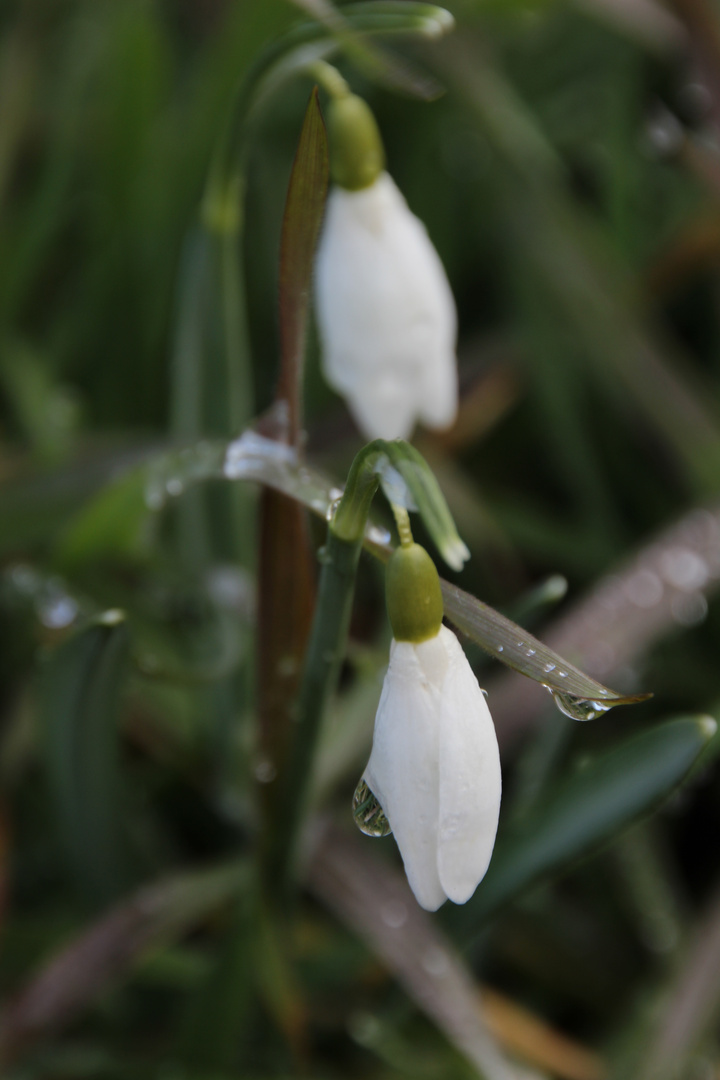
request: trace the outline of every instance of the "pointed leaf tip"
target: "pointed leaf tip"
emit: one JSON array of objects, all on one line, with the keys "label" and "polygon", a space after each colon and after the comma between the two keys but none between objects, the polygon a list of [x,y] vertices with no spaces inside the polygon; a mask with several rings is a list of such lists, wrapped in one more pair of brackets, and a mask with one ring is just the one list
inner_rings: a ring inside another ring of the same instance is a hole
[{"label": "pointed leaf tip", "polygon": [[445,612],[449,620],[462,632],[502,663],[546,687],[561,710],[574,719],[581,720],[593,719],[617,705],[638,703],[649,698],[652,694],[623,695],[605,686],[586,674],[511,620],[465,591],[441,579]]},{"label": "pointed leaf tip", "polygon": [[320,108],[318,90],[316,85],[310,96],[290,177],[282,227],[279,285],[281,368],[277,398],[288,402],[290,441],[296,444],[301,426],[301,396],[308,309],[311,291],[314,257],[323,217],[329,177],[329,155],[327,133]]}]

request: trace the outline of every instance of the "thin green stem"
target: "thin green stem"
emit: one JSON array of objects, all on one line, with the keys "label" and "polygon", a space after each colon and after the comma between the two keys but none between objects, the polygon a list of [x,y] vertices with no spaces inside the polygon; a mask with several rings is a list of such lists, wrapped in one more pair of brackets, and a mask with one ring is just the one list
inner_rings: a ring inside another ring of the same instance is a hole
[{"label": "thin green stem", "polygon": [[401,546],[408,547],[413,544],[413,538],[408,511],[403,507],[398,506],[393,503],[392,508],[396,523]]},{"label": "thin green stem", "polygon": [[302,683],[297,704],[296,724],[284,792],[283,804],[272,865],[274,879],[280,882],[285,894],[289,891],[292,881],[296,848],[312,778],[313,765],[322,717],[329,697],[335,686],[348,635],[357,566],[362,546],[362,533],[358,539],[347,540],[340,537],[331,526],[328,531],[327,543],[322,556],[322,568],[310,640],[306,656]]},{"label": "thin green stem", "polygon": [[345,97],[351,92],[346,80],[335,67],[324,60],[317,60],[308,66],[307,72],[333,98]]}]

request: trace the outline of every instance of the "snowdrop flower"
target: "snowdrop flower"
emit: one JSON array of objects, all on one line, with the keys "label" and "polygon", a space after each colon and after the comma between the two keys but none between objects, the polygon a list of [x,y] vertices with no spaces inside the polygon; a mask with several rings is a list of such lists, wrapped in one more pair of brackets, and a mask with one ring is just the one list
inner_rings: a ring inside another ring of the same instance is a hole
[{"label": "snowdrop flower", "polygon": [[501,796],[501,773],[497,740],[487,703],[455,634],[442,625],[442,599],[436,569],[426,551],[416,543],[397,548],[388,565],[387,590],[388,609],[394,635],[388,668],[375,721],[373,748],[363,779],[382,808],[398,844],[410,885],[421,907],[434,911],[447,899],[461,904],[468,900],[487,871],[495,840]]},{"label": "snowdrop flower", "polygon": [[441,262],[422,223],[413,215],[391,177],[384,170],[384,153],[374,117],[363,99],[348,93],[331,101],[328,112],[334,185],[330,193],[316,261],[315,301],[323,370],[330,385],[344,397],[361,431],[369,438],[408,438],[418,420],[431,428],[447,428],[457,413],[456,314],[454,300]]}]

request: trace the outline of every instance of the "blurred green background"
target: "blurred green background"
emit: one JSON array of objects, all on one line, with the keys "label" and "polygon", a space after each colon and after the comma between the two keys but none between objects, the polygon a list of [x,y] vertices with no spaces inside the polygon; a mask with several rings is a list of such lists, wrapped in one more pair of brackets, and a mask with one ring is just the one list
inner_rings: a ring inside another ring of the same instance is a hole
[{"label": "blurred green background", "polygon": [[[256,730],[262,677],[257,668],[258,491],[223,481],[185,484],[212,439],[229,440],[272,404],[278,372],[278,260],[284,198],[312,81],[300,72],[276,84],[242,131],[244,185],[231,189],[230,215],[209,227],[207,185],[242,83],[265,47],[295,24],[328,10],[314,0],[6,0],[0,7],[0,971],[3,1077],[194,1080],[265,1077],[708,1078],[720,1076],[720,784],[708,724],[720,704],[720,610],[712,597],[720,575],[720,8],[711,0],[449,0],[457,27],[441,40],[373,38],[385,61],[375,69],[350,48],[335,61],[377,114],[392,175],[439,250],[459,304],[461,413],[452,431],[415,440],[434,469],[473,558],[457,581],[622,693],[654,691],[653,701],[580,725],[559,714],[543,690],[469,649],[498,727],[506,789],[495,873],[466,908],[422,918],[398,889],[394,843],[353,836],[349,800],[366,760],[389,640],[378,565],[362,561],[349,650],[319,756],[312,807],[330,831],[301,871],[302,889],[292,911],[273,912],[257,888],[258,834],[272,777]],[[311,329],[305,397],[308,461],[341,483],[361,442],[341,401],[323,384]],[[156,499],[147,479],[164,452],[193,450]],[[409,92],[417,84],[445,90],[428,102]]]}]

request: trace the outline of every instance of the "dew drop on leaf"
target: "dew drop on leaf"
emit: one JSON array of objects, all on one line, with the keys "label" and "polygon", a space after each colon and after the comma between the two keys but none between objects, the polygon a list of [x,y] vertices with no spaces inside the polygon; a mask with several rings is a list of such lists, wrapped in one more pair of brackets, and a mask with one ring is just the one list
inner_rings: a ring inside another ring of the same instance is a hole
[{"label": "dew drop on leaf", "polygon": [[559,710],[569,718],[579,721],[591,721],[606,712],[612,707],[612,703],[587,699],[559,691],[551,686],[546,686]]}]

